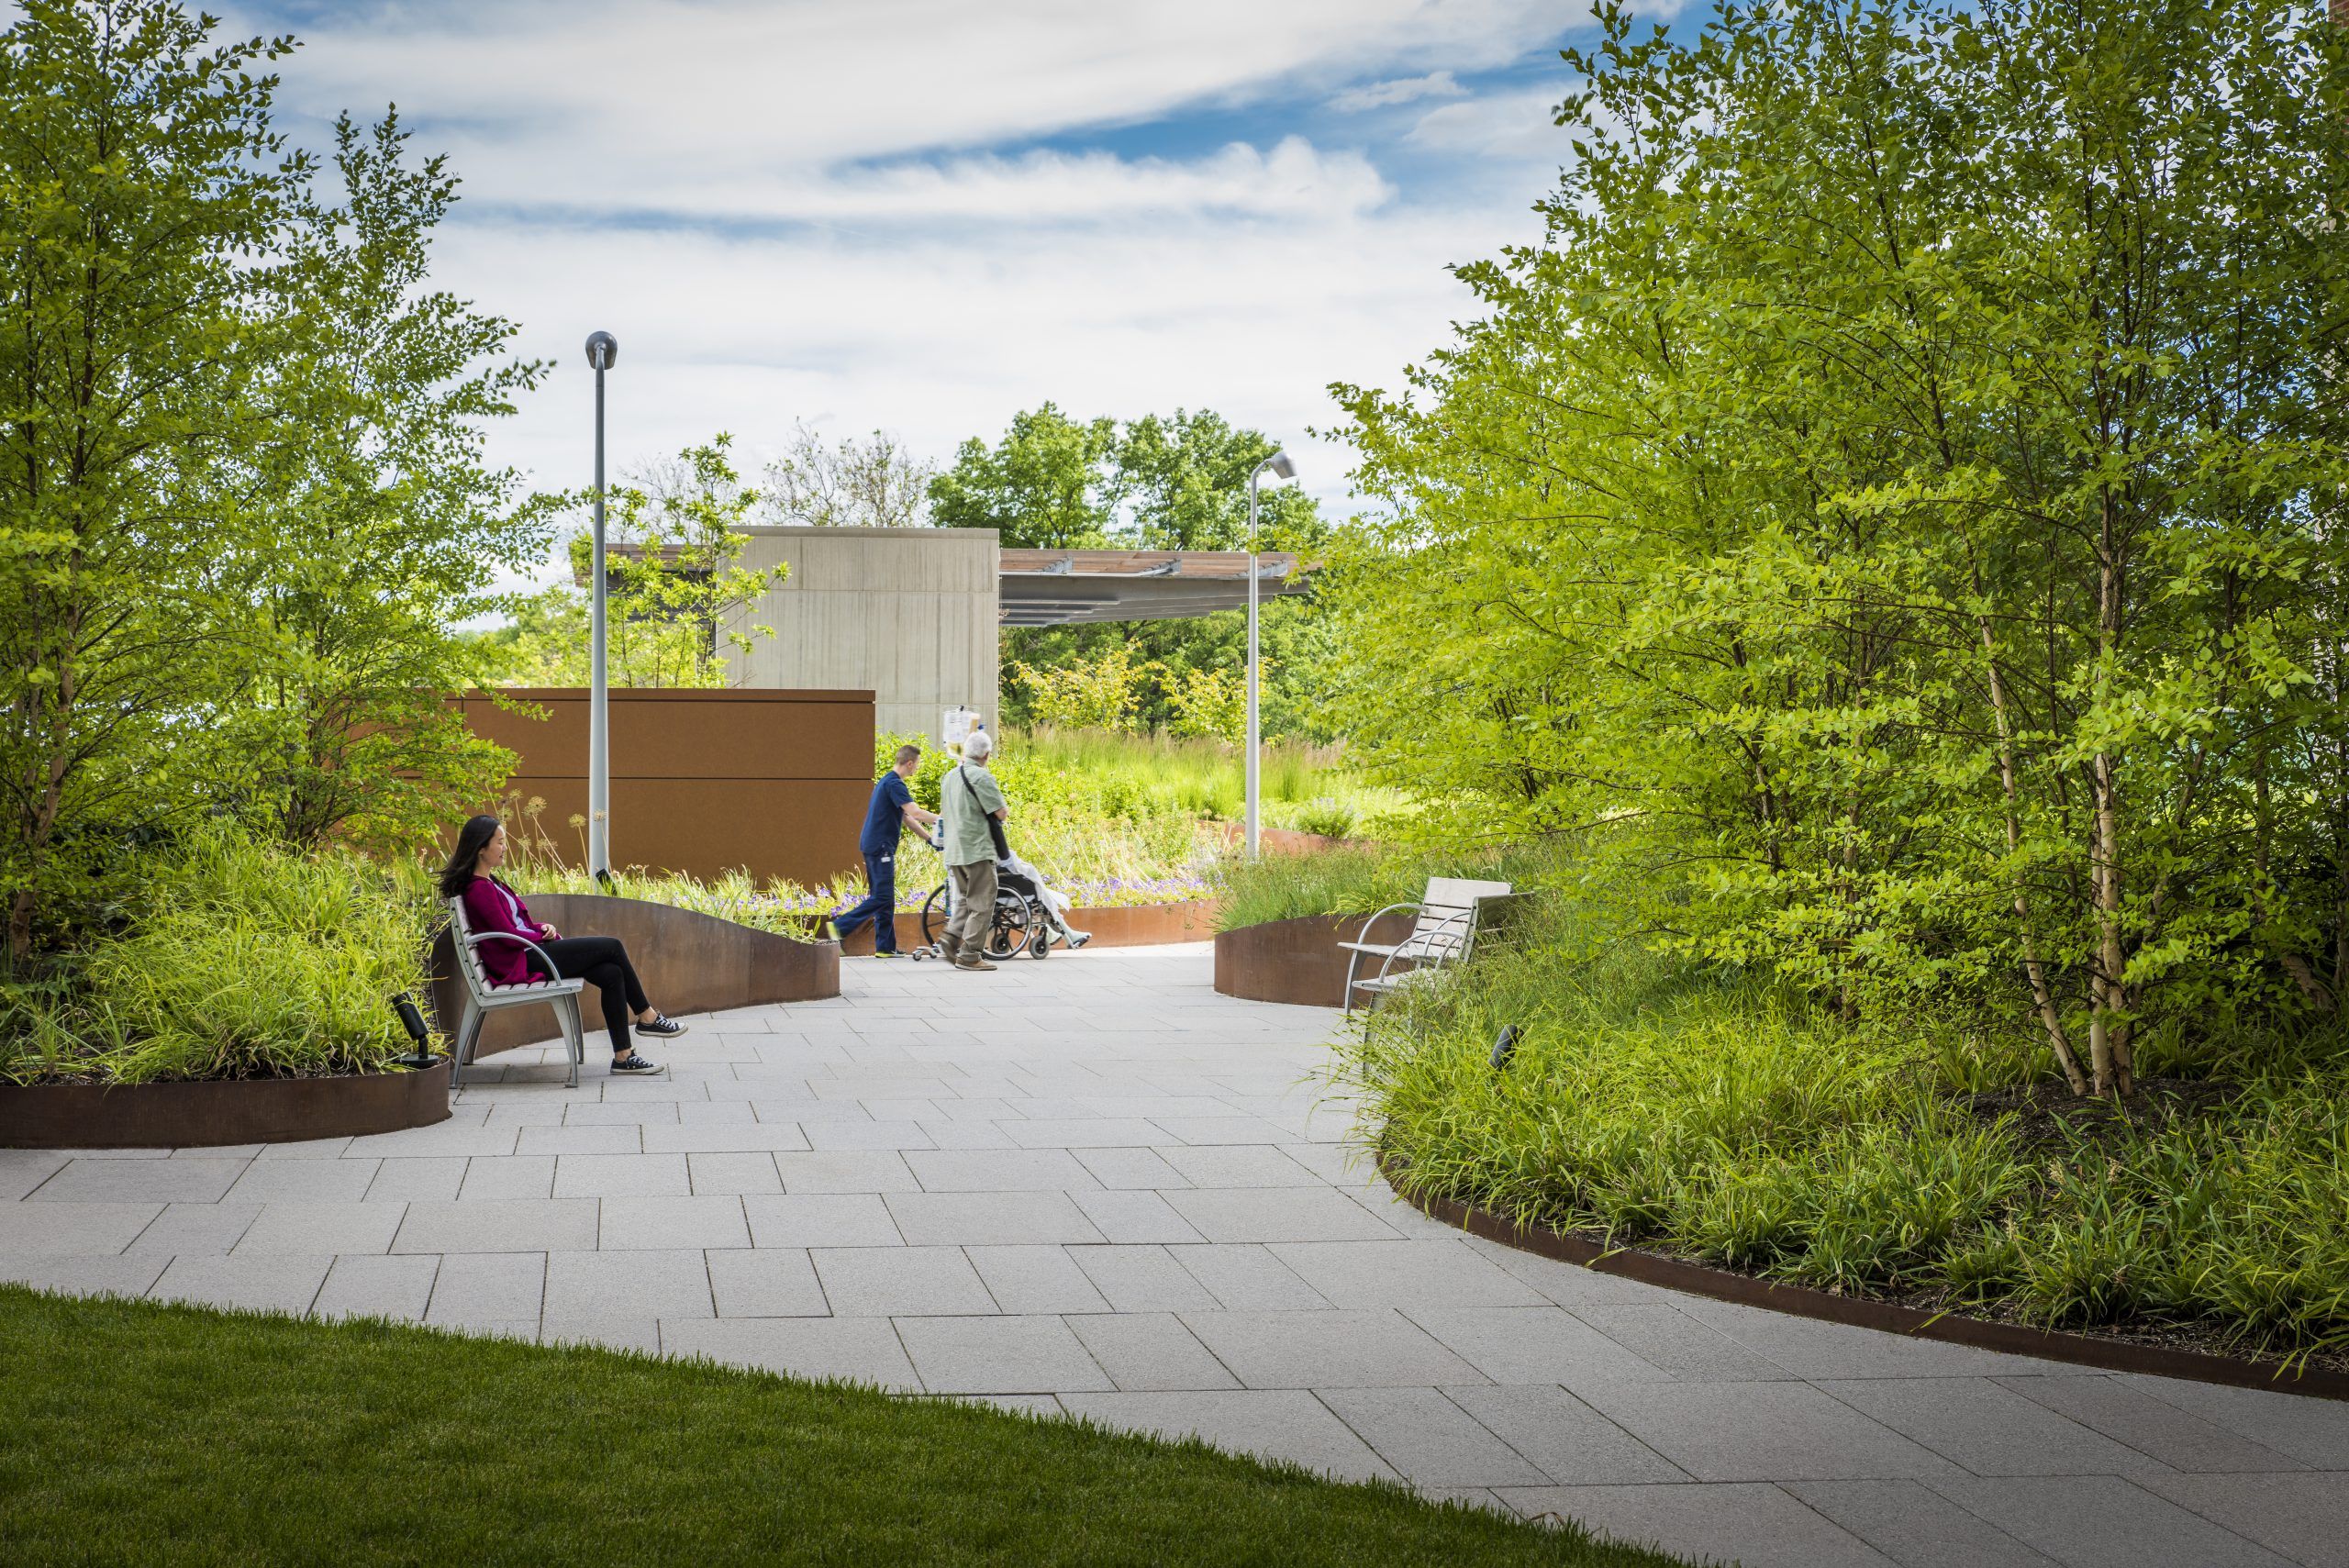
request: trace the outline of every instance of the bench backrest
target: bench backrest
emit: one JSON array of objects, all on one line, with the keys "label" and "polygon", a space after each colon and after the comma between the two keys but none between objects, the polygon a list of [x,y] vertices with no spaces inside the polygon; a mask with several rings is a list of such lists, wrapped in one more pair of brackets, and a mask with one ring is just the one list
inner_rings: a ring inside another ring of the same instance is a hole
[{"label": "bench backrest", "polygon": [[1398,956],[1444,959],[1464,957],[1473,941],[1477,919],[1477,904],[1480,899],[1508,895],[1514,890],[1508,882],[1452,878],[1431,878],[1413,932],[1405,941]]},{"label": "bench backrest", "polygon": [[463,899],[460,896],[444,900],[450,913],[452,946],[455,950],[460,975],[468,990],[477,1001],[488,995],[491,987],[481,960],[481,949],[468,940],[472,933]]}]

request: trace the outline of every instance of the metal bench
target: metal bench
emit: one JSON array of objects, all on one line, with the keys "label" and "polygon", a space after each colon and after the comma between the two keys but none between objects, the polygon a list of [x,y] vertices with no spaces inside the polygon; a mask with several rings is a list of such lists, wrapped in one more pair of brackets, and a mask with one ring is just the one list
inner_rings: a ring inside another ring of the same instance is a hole
[{"label": "metal bench", "polygon": [[576,1088],[584,1051],[579,998],[586,983],[582,979],[531,980],[513,985],[492,985],[482,964],[478,949],[482,943],[501,940],[517,943],[538,956],[549,975],[556,973],[552,960],[534,942],[507,931],[473,932],[462,897],[447,899],[460,979],[465,995],[463,1015],[452,1041],[450,1084],[454,1088],[472,1051],[487,1014],[497,1009],[540,1004],[552,1006],[569,1047],[568,1086]]},{"label": "metal bench", "polygon": [[[1389,906],[1366,918],[1356,940],[1337,944],[1350,952],[1343,1011],[1350,1015],[1357,992],[1366,993],[1374,1002],[1408,985],[1427,984],[1428,978],[1470,955],[1477,931],[1480,902],[1508,896],[1514,891],[1509,883],[1454,878],[1431,878],[1421,901]],[[1383,945],[1367,940],[1371,930],[1384,915],[1411,910],[1416,916],[1413,930],[1399,942]],[[1380,960],[1376,974],[1356,978],[1364,956]],[[1398,973],[1397,962],[1409,965]]]}]

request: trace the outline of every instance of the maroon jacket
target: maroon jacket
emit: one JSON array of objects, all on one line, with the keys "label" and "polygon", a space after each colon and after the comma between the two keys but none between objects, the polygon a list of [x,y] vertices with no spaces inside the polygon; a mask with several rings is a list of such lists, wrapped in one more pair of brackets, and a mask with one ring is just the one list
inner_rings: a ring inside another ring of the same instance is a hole
[{"label": "maroon jacket", "polygon": [[[506,884],[492,875],[477,874],[461,895],[473,932],[506,931],[541,944],[552,938],[547,928],[532,919],[526,905]],[[531,954],[518,942],[493,940],[477,947],[486,976],[493,985],[503,986],[524,983],[538,977],[530,973]]]}]

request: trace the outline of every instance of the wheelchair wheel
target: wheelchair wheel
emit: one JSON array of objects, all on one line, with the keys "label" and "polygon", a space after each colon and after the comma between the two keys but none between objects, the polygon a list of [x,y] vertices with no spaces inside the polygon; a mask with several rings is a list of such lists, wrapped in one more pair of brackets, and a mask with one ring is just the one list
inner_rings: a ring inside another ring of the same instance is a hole
[{"label": "wheelchair wheel", "polygon": [[[1040,919],[1030,941],[1029,956],[1036,960],[1043,960],[1049,955],[1053,940],[1052,929],[1049,919]],[[1041,917],[1043,911],[1038,910]]]},{"label": "wheelchair wheel", "polygon": [[1023,896],[1014,894],[998,895],[985,944],[986,954],[990,959],[1004,960],[1016,957],[1025,951],[1041,925],[1030,902]]},{"label": "wheelchair wheel", "polygon": [[933,946],[938,943],[945,929],[948,884],[942,884],[932,891],[923,906],[921,919],[923,942],[925,946]]}]

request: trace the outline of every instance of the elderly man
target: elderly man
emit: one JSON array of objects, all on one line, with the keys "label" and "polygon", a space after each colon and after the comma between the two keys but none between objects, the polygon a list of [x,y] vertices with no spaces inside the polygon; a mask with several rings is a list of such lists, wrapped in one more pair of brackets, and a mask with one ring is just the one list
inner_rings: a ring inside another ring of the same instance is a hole
[{"label": "elderly man", "polygon": [[996,968],[985,955],[996,893],[996,861],[1008,849],[1000,825],[1008,814],[1005,797],[986,765],[994,746],[988,732],[976,728],[965,739],[963,762],[944,776],[941,788],[943,849],[952,889],[952,910],[941,943],[945,956],[959,968],[983,971]]}]

